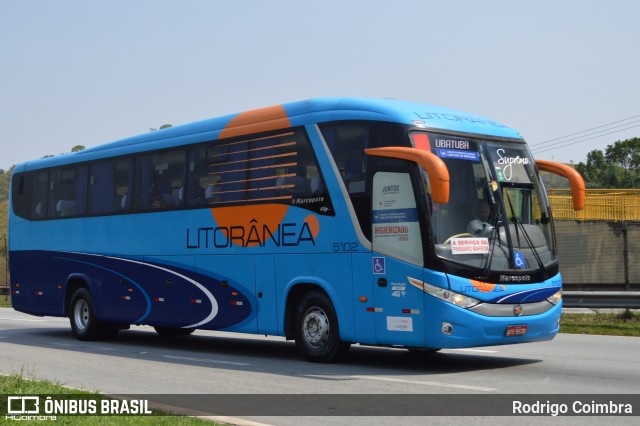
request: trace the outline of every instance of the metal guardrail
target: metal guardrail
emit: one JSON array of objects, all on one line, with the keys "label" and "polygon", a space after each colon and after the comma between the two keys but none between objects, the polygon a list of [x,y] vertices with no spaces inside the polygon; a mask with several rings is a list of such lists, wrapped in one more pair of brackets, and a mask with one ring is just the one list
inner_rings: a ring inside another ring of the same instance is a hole
[{"label": "metal guardrail", "polygon": [[640,309],[640,291],[563,291],[563,307],[570,308],[607,308]]},{"label": "metal guardrail", "polygon": [[636,221],[640,220],[640,191],[636,189],[625,190],[621,189],[587,189],[585,195],[585,208],[576,212],[573,208],[571,194],[569,189],[548,189],[549,201],[552,208],[554,219],[567,220],[586,220],[623,221]]}]

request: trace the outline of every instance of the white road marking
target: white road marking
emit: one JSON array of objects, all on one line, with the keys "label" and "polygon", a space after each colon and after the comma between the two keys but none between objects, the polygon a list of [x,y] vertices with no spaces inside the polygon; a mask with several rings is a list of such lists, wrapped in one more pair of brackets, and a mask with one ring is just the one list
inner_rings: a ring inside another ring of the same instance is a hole
[{"label": "white road marking", "polygon": [[162,355],[163,358],[188,361],[201,362],[216,364],[230,365],[237,366],[249,366],[252,365],[248,363],[236,362],[217,360],[201,358],[184,357],[180,356]]},{"label": "white road marking", "polygon": [[87,349],[91,349],[105,351],[112,351],[116,350],[116,349],[103,346],[91,345],[75,344],[61,343],[57,342],[53,342],[50,344],[58,346],[76,348]]},{"label": "white road marking", "polygon": [[49,320],[43,319],[30,319],[12,318],[0,318],[0,320],[17,321],[37,322],[46,322]]},{"label": "white road marking", "polygon": [[349,376],[357,379],[383,381],[401,383],[422,385],[429,386],[442,387],[466,390],[488,392],[493,392],[498,389],[492,388],[475,386],[445,383],[428,381],[412,380],[399,379],[386,377],[374,376]]}]

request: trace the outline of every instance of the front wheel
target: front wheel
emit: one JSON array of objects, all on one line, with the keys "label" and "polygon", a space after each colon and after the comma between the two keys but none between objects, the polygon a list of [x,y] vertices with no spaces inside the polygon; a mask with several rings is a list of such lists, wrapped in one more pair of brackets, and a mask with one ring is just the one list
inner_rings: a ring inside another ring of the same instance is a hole
[{"label": "front wheel", "polygon": [[119,331],[107,323],[99,322],[95,317],[93,303],[91,295],[87,289],[83,288],[79,288],[73,295],[71,300],[69,316],[71,328],[75,336],[80,340],[86,341],[113,338]]},{"label": "front wheel", "polygon": [[350,343],[344,342],[340,339],[337,317],[332,302],[324,292],[314,291],[304,296],[296,311],[295,326],[295,343],[308,361],[327,363],[338,361],[344,358],[350,347]]}]

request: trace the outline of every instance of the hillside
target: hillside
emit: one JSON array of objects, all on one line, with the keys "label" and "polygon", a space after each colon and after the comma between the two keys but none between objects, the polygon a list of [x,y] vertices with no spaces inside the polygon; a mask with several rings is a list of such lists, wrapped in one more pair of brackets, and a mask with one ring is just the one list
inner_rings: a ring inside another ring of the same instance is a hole
[{"label": "hillside", "polygon": [[553,189],[569,189],[570,187],[568,179],[564,177],[547,172],[541,170],[541,173],[546,190]]},{"label": "hillside", "polygon": [[[8,211],[8,200],[2,200],[4,201],[0,201],[0,237],[1,237],[7,233],[7,229],[8,223],[7,225]],[[0,248],[0,255],[4,255],[3,248]]]}]

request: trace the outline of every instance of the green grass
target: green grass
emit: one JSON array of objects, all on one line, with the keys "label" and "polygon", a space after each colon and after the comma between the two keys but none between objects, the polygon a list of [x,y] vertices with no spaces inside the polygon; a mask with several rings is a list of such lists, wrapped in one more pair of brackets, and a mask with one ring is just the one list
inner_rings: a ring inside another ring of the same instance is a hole
[{"label": "green grass", "polygon": [[6,295],[0,295],[0,307],[11,307],[11,305],[10,298],[5,296]]},{"label": "green grass", "polygon": [[640,337],[640,314],[630,311],[626,311],[622,313],[598,313],[572,314],[563,314],[561,318],[560,329],[562,333],[577,334],[605,335],[628,336],[633,336]]},{"label": "green grass", "polygon": [[[153,414],[163,414],[150,416],[100,416],[96,415],[78,416],[57,416],[56,424],[75,425],[155,425],[168,426],[172,425],[187,426],[219,425],[221,424],[197,418],[171,415],[165,412],[161,412],[152,408]],[[60,384],[45,380],[36,380],[23,370],[22,372],[9,375],[0,375],[0,394],[13,396],[22,395],[84,395],[102,399],[106,398],[98,393],[78,390],[62,386]]]}]

